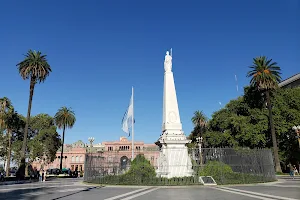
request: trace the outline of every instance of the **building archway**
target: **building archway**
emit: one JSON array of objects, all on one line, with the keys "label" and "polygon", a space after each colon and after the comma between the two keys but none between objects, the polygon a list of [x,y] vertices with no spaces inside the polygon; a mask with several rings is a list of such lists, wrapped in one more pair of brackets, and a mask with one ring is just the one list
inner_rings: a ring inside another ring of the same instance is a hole
[{"label": "building archway", "polygon": [[122,156],[120,159],[120,166],[121,170],[126,170],[128,163],[129,160],[127,156]]}]

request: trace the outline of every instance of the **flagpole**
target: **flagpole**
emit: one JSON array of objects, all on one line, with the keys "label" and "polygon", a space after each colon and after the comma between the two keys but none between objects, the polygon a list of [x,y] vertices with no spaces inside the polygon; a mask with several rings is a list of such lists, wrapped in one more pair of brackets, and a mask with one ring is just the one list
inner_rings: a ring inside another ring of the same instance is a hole
[{"label": "flagpole", "polygon": [[132,156],[131,160],[133,161],[134,157],[134,90],[132,86],[132,121],[131,119],[132,123]]}]

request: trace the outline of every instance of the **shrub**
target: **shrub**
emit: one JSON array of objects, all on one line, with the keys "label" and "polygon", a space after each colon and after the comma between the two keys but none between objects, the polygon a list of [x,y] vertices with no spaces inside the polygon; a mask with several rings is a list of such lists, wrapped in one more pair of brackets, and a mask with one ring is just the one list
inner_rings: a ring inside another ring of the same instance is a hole
[{"label": "shrub", "polygon": [[266,177],[262,175],[257,175],[241,173],[233,172],[232,168],[228,165],[218,161],[211,161],[200,171],[199,175],[202,176],[212,176],[218,184],[240,184],[259,183],[269,181],[276,181],[270,177]]},{"label": "shrub", "polygon": [[217,161],[209,161],[208,164],[206,164],[204,168],[200,171],[199,175],[202,176],[212,176],[216,181],[219,180],[221,181],[224,176],[233,173],[233,171],[230,166],[221,162]]},{"label": "shrub", "polygon": [[154,168],[151,164],[143,155],[139,154],[140,155],[137,155],[135,159],[131,162],[131,166],[129,170],[125,175],[132,177],[132,176],[138,178],[145,178],[147,179],[152,178],[156,176],[156,173]]}]

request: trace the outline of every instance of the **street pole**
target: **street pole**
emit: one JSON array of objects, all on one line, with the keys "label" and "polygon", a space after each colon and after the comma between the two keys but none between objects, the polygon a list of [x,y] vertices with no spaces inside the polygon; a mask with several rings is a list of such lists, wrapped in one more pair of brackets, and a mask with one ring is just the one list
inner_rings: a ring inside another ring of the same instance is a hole
[{"label": "street pole", "polygon": [[[92,149],[93,143],[95,139],[94,137],[89,137],[88,140],[90,143],[89,151],[90,155],[88,159],[89,159],[89,167],[91,167],[92,159]],[[87,170],[88,172],[87,173],[89,174],[91,169],[84,169],[84,173],[86,173]]]},{"label": "street pole", "polygon": [[132,138],[132,145],[131,149],[132,149],[131,161],[135,160],[134,159],[134,90],[132,86],[132,97],[131,101],[132,99],[131,105],[132,103],[132,118],[131,122],[132,124],[131,123],[132,130],[131,128],[132,132],[131,130],[132,134],[131,136]]},{"label": "street pole", "polygon": [[203,138],[201,137],[197,137],[196,140],[197,144],[198,143],[199,157],[200,166],[202,167],[203,162],[202,159],[202,146]]},{"label": "street pole", "polygon": [[90,147],[89,150],[91,154],[92,152],[92,146],[95,139],[94,137],[89,137],[88,139],[90,143]]},{"label": "street pole", "polygon": [[203,139],[204,138],[200,137],[200,142],[199,145],[200,143],[199,148],[200,153],[199,151],[200,155],[200,164],[201,168],[203,164],[202,153],[202,145]]}]

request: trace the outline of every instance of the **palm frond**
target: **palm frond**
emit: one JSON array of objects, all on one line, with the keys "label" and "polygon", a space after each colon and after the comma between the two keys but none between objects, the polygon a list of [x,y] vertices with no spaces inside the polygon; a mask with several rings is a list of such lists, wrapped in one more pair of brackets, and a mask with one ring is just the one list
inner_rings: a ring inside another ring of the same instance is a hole
[{"label": "palm frond", "polygon": [[49,76],[50,72],[52,72],[51,68],[47,61],[46,56],[47,55],[41,55],[43,54],[39,51],[35,51],[29,50],[25,56],[24,60],[17,64],[19,72],[21,76],[24,80],[27,79],[32,78],[37,81],[39,82],[43,82]]},{"label": "palm frond", "polygon": [[75,112],[70,108],[65,107],[61,107],[55,115],[54,118],[56,126],[61,129],[61,128],[65,127],[66,128],[72,128],[74,125],[76,121]]},{"label": "palm frond", "polygon": [[192,117],[192,121],[195,126],[204,126],[202,127],[206,126],[207,122],[207,118],[203,112],[204,111],[198,111],[200,110],[194,112],[194,116]]},{"label": "palm frond", "polygon": [[253,64],[248,68],[252,69],[247,73],[247,77],[251,77],[250,84],[261,89],[273,89],[277,87],[279,82],[281,81],[280,70],[281,70],[279,66],[277,66],[277,63],[272,61],[272,59],[268,59],[266,56],[258,56],[260,57],[253,58]]}]

